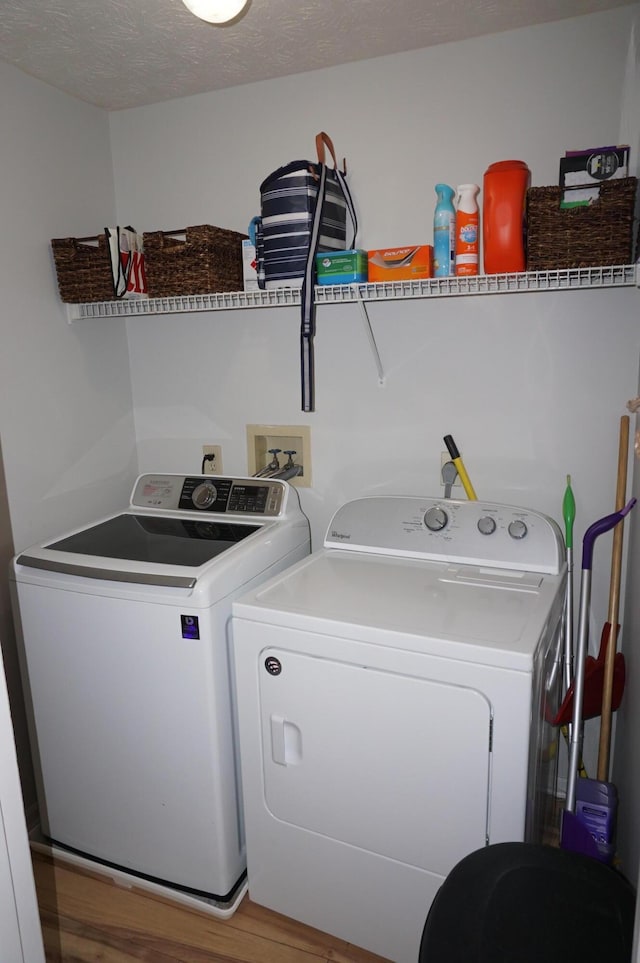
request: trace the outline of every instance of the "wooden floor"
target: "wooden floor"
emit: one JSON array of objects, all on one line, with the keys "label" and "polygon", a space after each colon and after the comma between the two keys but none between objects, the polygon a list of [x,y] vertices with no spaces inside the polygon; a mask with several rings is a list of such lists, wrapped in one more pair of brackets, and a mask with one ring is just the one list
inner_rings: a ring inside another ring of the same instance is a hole
[{"label": "wooden floor", "polygon": [[221,920],[154,898],[143,892],[121,888],[107,878],[88,873],[38,852],[33,852],[32,857],[45,946],[47,963],[178,963],[313,963],[381,963],[381,958],[342,941],[262,908],[245,897],[238,910],[230,919]]}]

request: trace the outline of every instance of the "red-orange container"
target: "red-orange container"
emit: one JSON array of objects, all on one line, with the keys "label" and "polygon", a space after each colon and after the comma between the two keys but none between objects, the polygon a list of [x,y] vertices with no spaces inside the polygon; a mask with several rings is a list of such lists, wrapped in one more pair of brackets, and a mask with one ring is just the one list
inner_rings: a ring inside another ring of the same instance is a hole
[{"label": "red-orange container", "polygon": [[530,182],[530,172],[525,162],[517,160],[492,163],[484,174],[483,191],[483,253],[485,274],[524,272],[526,268],[525,216],[526,195]]}]

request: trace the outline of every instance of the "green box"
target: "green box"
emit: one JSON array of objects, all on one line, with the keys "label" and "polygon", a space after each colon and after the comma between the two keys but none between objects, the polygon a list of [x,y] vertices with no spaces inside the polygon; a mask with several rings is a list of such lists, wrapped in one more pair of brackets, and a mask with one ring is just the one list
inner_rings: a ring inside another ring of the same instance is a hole
[{"label": "green box", "polygon": [[320,253],[316,255],[317,281],[318,285],[333,285],[366,282],[368,277],[368,252],[359,248],[344,251]]}]

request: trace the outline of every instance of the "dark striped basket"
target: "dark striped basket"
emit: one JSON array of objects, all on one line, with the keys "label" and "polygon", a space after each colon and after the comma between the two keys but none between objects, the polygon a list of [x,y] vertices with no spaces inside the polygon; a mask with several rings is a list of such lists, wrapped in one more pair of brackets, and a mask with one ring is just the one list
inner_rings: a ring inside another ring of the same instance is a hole
[{"label": "dark striped basket", "polygon": [[153,298],[243,290],[242,240],[248,238],[245,234],[209,225],[199,225],[175,231],[145,232],[143,236],[148,297]]},{"label": "dark striped basket", "polygon": [[634,212],[638,179],[632,177],[602,182],[598,200],[588,206],[560,209],[561,187],[533,187],[527,191],[527,271],[534,271],[629,264],[633,258]]},{"label": "dark striped basket", "polygon": [[110,261],[105,234],[90,237],[51,239],[51,245],[61,300],[66,303],[81,303],[113,300],[115,298]]}]

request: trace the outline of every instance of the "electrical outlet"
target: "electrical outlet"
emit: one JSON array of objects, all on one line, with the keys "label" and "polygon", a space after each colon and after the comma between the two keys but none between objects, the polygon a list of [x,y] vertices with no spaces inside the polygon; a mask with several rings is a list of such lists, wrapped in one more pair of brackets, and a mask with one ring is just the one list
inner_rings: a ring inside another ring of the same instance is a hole
[{"label": "electrical outlet", "polygon": [[[222,460],[222,447],[217,445],[203,445],[202,449],[203,461],[203,474],[214,474],[219,475],[223,473]],[[212,454],[213,458],[208,458],[204,460],[206,456],[211,456]]]},{"label": "electrical outlet", "polygon": [[[451,454],[447,451],[443,451],[445,452],[441,452],[441,462],[440,483],[443,487],[445,485],[445,481],[442,472],[442,470],[447,463],[452,462]],[[459,474],[457,474],[454,482],[453,483],[453,487],[462,487],[462,485]]]}]

